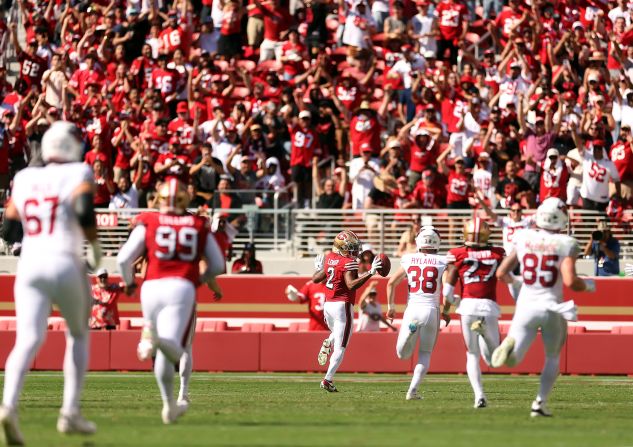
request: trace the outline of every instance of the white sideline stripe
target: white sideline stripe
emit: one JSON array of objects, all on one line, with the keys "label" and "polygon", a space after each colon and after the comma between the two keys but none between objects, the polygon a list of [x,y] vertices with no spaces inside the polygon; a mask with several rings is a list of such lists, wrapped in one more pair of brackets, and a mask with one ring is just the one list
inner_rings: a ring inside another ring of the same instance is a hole
[{"label": "white sideline stripe", "polygon": [[[222,373],[194,372],[194,380],[200,381],[229,380],[274,381],[312,382],[319,381],[322,375],[321,373],[306,373],[301,375],[283,374],[269,374],[265,375],[253,374],[246,375],[242,374]],[[359,377],[342,375],[337,377],[337,382],[365,383],[369,382],[384,383],[410,382],[410,374],[404,374],[400,377],[395,376],[381,377],[370,375]],[[558,380],[567,381],[572,377],[574,382],[595,383],[614,383],[633,384],[633,378],[627,377],[611,377],[561,376]],[[145,373],[88,373],[87,378],[134,379],[153,377],[151,372]],[[486,375],[486,382],[502,382],[520,380],[530,382],[539,382],[539,376],[504,376]],[[439,383],[468,383],[467,375],[455,375],[451,377],[436,377],[427,374],[424,381]],[[28,375],[34,377],[63,378],[63,372],[33,372]],[[1,372],[0,377],[4,377],[4,372]]]}]

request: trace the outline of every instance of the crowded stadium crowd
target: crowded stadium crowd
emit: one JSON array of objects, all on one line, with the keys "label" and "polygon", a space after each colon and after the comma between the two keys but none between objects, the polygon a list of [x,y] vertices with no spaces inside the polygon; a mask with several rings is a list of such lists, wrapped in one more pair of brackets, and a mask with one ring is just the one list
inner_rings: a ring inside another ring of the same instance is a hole
[{"label": "crowded stadium crowd", "polygon": [[400,0],[260,0],[114,0],[76,1],[18,0],[14,7],[20,20],[0,19],[0,40],[7,42],[3,52],[15,54],[20,66],[15,82],[8,82],[7,65],[0,66],[0,189],[8,189],[17,170],[41,163],[40,146],[42,134],[53,121],[63,119],[75,122],[85,143],[85,162],[92,165],[97,186],[95,206],[114,208],[151,207],[157,183],[172,175],[188,183],[193,205],[235,209],[245,204],[272,207],[268,191],[280,191],[294,183],[297,207],[338,208],[470,208],[486,201],[492,207],[510,208],[515,203],[531,209],[548,197],[557,196],[573,207],[611,212],[616,219],[630,204],[633,166],[631,126],[633,122],[633,4],[620,0],[603,3],[599,0],[522,1]]}]

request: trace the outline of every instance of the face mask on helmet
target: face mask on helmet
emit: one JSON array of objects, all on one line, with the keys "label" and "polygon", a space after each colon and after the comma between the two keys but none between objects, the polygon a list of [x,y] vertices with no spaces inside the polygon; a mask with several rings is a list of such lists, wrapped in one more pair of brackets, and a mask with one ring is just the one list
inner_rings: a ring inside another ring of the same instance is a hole
[{"label": "face mask on helmet", "polygon": [[158,189],[158,201],[160,212],[172,212],[180,214],[184,214],[189,203],[189,197],[185,185],[177,179],[173,178],[164,182]]},{"label": "face mask on helmet", "polygon": [[352,231],[348,230],[344,230],[338,234],[335,238],[332,249],[334,253],[347,257],[355,259],[360,255],[362,244],[359,238]]},{"label": "face mask on helmet", "polygon": [[536,212],[536,226],[539,228],[551,231],[556,231],[556,232],[564,230],[567,226],[568,220],[567,207],[563,201],[557,198],[551,197],[542,202],[542,203],[538,208]]},{"label": "face mask on helmet", "polygon": [[464,242],[465,246],[486,246],[491,232],[488,224],[481,219],[477,218],[465,222],[463,230]]}]

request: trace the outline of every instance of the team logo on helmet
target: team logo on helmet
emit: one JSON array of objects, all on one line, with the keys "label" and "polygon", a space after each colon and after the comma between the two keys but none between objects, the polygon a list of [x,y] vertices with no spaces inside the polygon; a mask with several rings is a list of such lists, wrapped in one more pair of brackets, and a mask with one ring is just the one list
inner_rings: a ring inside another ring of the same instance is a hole
[{"label": "team logo on helmet", "polygon": [[332,249],[334,252],[343,256],[352,258],[356,258],[360,253],[362,245],[361,241],[355,233],[349,230],[343,230],[335,237]]}]

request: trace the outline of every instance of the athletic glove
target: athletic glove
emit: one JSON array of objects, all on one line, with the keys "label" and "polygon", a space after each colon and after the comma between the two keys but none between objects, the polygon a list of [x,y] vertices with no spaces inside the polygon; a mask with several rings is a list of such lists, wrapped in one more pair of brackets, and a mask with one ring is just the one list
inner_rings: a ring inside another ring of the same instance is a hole
[{"label": "athletic glove", "polygon": [[320,254],[315,257],[314,264],[315,270],[318,271],[322,270],[324,266],[324,260],[325,256],[324,254]]},{"label": "athletic glove", "polygon": [[377,256],[375,256],[372,262],[369,272],[372,276],[376,274],[378,270],[382,268],[382,263],[381,259]]}]

